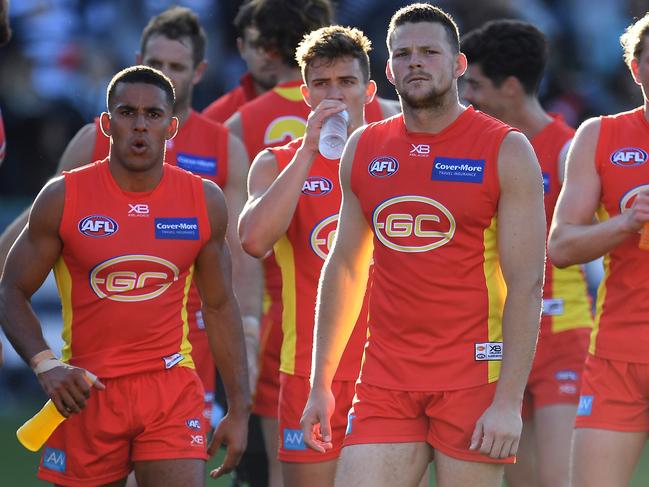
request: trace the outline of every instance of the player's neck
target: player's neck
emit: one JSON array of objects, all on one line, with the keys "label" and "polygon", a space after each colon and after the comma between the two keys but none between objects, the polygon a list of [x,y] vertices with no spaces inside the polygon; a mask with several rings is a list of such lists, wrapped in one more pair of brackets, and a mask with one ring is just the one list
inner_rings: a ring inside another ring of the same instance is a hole
[{"label": "player's neck", "polygon": [[644,116],[648,123],[649,121],[649,100],[645,99],[644,106]]},{"label": "player's neck", "polygon": [[157,164],[150,169],[142,171],[135,171],[127,169],[125,165],[112,156],[109,159],[109,169],[112,177],[117,185],[122,191],[134,193],[148,193],[154,190],[161,181],[164,171],[162,163]]},{"label": "player's neck", "polygon": [[301,73],[299,68],[295,68],[287,66],[285,66],[280,70],[278,71],[277,80],[277,84],[284,83],[297,80],[301,80]]},{"label": "player's neck", "polygon": [[434,107],[416,108],[409,106],[402,102],[404,122],[408,131],[411,132],[437,134],[453,123],[464,111],[466,107],[460,104],[457,96],[457,92],[450,93],[442,103]]},{"label": "player's neck", "polygon": [[174,111],[173,115],[178,118],[179,122],[179,129],[183,126],[191,114],[192,109],[189,103],[180,105],[176,104],[174,107]]},{"label": "player's neck", "polygon": [[518,129],[529,139],[531,139],[546,127],[554,119],[545,111],[536,97],[526,97],[518,103],[511,106],[503,116],[502,121],[513,127]]}]

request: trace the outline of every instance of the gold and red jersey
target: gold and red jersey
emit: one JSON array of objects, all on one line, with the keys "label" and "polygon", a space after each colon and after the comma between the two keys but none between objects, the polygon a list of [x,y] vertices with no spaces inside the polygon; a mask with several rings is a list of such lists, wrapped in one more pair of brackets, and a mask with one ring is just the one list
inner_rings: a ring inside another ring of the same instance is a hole
[{"label": "gold and red jersey", "polygon": [[[73,365],[86,368],[103,379],[180,366],[194,368],[188,336],[189,331],[187,301],[197,255],[211,234],[201,178],[165,163],[161,181],[153,191],[145,193],[126,192],[119,188],[112,176],[107,159],[65,173],[65,202],[59,233],[63,243],[62,254],[53,267],[62,303],[64,346],[62,352],[63,360]],[[140,208],[137,214],[131,212],[134,207]]]},{"label": "gold and red jersey", "polygon": [[[632,235],[604,256],[604,273],[598,292],[595,326],[591,335],[590,353],[603,358],[631,362],[649,363],[647,348],[649,344],[649,331],[647,318],[649,314],[649,283],[646,278],[649,274],[649,252],[638,248],[639,236]],[[601,185],[601,198],[597,216],[601,222],[630,210],[638,193],[649,190],[649,126],[643,106],[634,110],[600,118],[601,123],[595,158],[595,163]]]},{"label": "gold and red jersey", "polygon": [[[306,377],[310,376],[316,299],[320,273],[331,246],[336,232],[341,199],[341,193],[338,175],[339,160],[329,160],[318,154],[303,185],[294,213],[286,232],[274,246],[274,254],[282,276],[283,315],[282,320],[283,337],[280,370],[284,373]],[[335,380],[357,380],[367,329],[367,307],[365,302],[360,313],[354,330],[346,347],[335,375]],[[271,149],[277,161],[279,173],[289,164],[302,142],[301,137],[284,146]]]},{"label": "gold and red jersey", "polygon": [[247,73],[241,77],[239,85],[214,101],[203,110],[202,114],[210,120],[219,123],[225,123],[241,106],[257,97],[251,73]]},{"label": "gold and red jersey", "polygon": [[[228,143],[229,131],[224,125],[210,121],[202,115],[192,110],[189,117],[179,129],[175,137],[167,142],[165,157],[165,162],[173,166],[177,166],[216,183],[219,187],[224,188],[227,181],[228,169]],[[188,304],[191,335],[192,340],[207,339],[203,332],[204,326],[201,311],[201,300],[197,289],[192,285]],[[108,156],[110,144],[110,139],[100,130],[99,119],[95,119],[96,134],[93,152],[93,160],[101,160]],[[134,214],[138,208],[133,208]]]},{"label": "gold and red jersey", "polygon": [[[573,266],[563,269],[555,268],[547,257],[545,271],[545,280],[543,294],[543,310],[540,333],[541,338],[550,334],[578,328],[591,328],[593,324],[590,299],[584,274],[580,266]],[[562,150],[573,137],[575,130],[564,122],[560,115],[553,115],[553,121],[548,124],[530,140],[538,159],[543,174],[544,198],[547,230],[549,231],[561,186],[561,180],[559,176],[559,161]]]},{"label": "gold and red jersey", "polygon": [[437,391],[462,389],[497,381],[503,353],[502,318],[506,289],[500,266],[497,243],[498,218],[497,211],[500,193],[498,174],[498,154],[502,140],[512,128],[469,107],[452,123],[438,134],[408,132],[401,114],[368,126],[360,136],[352,167],[351,188],[358,198],[368,224],[374,234],[373,270],[369,306],[369,331],[360,381],[384,388],[413,391]]}]

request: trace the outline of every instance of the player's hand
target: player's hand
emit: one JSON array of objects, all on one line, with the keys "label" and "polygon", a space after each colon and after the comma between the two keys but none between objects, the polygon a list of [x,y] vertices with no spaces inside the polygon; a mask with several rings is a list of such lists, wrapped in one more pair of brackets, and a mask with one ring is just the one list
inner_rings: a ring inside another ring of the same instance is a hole
[{"label": "player's hand", "polygon": [[301,147],[316,155],[319,151],[318,146],[319,146],[320,134],[325,119],[334,114],[341,112],[347,108],[345,104],[340,100],[328,99],[324,99],[309,115],[307,122],[304,138]]},{"label": "player's hand", "polygon": [[470,450],[476,450],[479,448],[480,453],[495,459],[502,459],[516,454],[520,439],[522,428],[521,410],[520,406],[498,403],[492,403],[490,406],[477,421],[471,440]]},{"label": "player's hand", "polygon": [[335,408],[335,399],[330,389],[318,388],[311,389],[311,391],[300,422],[302,428],[304,443],[312,449],[321,453],[324,453],[333,448],[330,420]]},{"label": "player's hand", "polygon": [[218,451],[222,444],[226,445],[226,455],[223,464],[210,472],[210,477],[217,478],[233,470],[238,464],[246,448],[248,432],[248,425],[249,413],[235,413],[228,411],[215,430],[208,448],[208,453],[211,457]]},{"label": "player's hand", "polygon": [[624,211],[623,216],[626,220],[626,224],[630,233],[634,233],[639,232],[642,228],[645,222],[649,222],[649,191],[643,191],[638,194],[632,206],[629,210]]},{"label": "player's hand", "polygon": [[81,412],[82,409],[86,407],[87,400],[90,396],[91,387],[94,387],[99,390],[104,390],[105,386],[97,379],[93,382],[89,380],[84,369],[67,365],[63,365],[51,369],[37,375],[42,387],[46,393],[51,399],[60,413],[66,418],[73,414]]}]

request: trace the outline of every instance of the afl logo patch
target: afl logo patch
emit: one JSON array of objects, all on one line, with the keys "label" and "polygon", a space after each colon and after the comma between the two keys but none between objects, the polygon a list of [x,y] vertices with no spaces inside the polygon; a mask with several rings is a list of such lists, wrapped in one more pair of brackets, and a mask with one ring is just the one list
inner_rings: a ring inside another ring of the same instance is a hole
[{"label": "afl logo patch", "polygon": [[309,176],[305,181],[302,188],[301,192],[306,195],[311,196],[321,196],[326,194],[330,192],[333,188],[332,181],[327,178],[319,176]]},{"label": "afl logo patch", "polygon": [[110,236],[116,233],[119,227],[116,221],[109,217],[100,215],[92,215],[84,218],[78,223],[78,228],[81,233],[89,237],[97,238]]},{"label": "afl logo patch", "polygon": [[394,158],[389,156],[381,156],[371,161],[368,167],[368,173],[374,177],[383,178],[390,177],[398,171],[399,165],[398,161]]},{"label": "afl logo patch", "polygon": [[611,154],[610,159],[613,164],[624,167],[631,167],[641,165],[647,161],[648,155],[645,150],[638,148],[621,148]]}]

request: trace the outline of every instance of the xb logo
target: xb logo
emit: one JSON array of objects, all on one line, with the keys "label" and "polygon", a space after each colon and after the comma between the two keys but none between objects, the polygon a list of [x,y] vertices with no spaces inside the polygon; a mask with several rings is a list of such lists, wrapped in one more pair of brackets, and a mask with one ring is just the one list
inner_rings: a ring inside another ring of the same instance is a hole
[{"label": "xb logo", "polygon": [[453,238],[456,228],[456,223],[450,211],[440,203],[430,198],[416,195],[408,195],[395,197],[385,201],[376,207],[372,216],[374,232],[379,240],[387,247],[400,252],[424,252],[438,248],[446,244]]},{"label": "xb logo", "polygon": [[147,204],[129,204],[129,210],[128,214],[137,216],[138,215],[148,215],[149,213],[149,208]]},{"label": "xb logo", "polygon": [[410,155],[419,156],[426,156],[430,154],[430,146],[427,144],[411,144],[411,146]]},{"label": "xb logo", "polygon": [[313,251],[321,258],[325,260],[333,245],[337,229],[338,217],[337,213],[326,218],[317,224],[312,231],[310,237],[310,244]]}]

